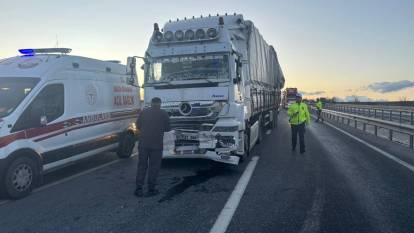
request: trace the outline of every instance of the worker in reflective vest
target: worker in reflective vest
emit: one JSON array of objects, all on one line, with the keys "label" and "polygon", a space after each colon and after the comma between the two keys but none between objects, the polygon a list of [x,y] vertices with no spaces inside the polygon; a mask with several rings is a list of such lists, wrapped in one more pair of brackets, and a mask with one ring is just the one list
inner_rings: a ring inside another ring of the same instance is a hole
[{"label": "worker in reflective vest", "polygon": [[309,112],[308,107],[305,103],[302,102],[302,96],[299,92],[296,96],[296,101],[295,103],[290,105],[288,110],[289,122],[291,124],[292,140],[292,151],[295,151],[297,142],[297,138],[299,135],[300,145],[300,152],[301,154],[305,152],[305,140],[304,142],[305,126],[306,124],[310,125],[310,116]]},{"label": "worker in reflective vest", "polygon": [[317,117],[316,122],[319,122],[320,119],[323,123],[324,119],[323,120],[321,113],[322,115],[323,104],[321,100],[319,99],[317,99],[316,105],[317,113]]}]

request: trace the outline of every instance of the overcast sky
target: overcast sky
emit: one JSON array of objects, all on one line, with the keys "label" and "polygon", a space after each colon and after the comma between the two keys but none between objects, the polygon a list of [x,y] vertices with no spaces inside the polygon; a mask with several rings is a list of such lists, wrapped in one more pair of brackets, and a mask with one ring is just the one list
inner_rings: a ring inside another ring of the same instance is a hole
[{"label": "overcast sky", "polygon": [[162,24],[170,19],[221,13],[242,13],[245,18],[253,21],[268,43],[275,46],[287,81],[287,86],[297,87],[307,95],[336,96],[343,98],[353,95],[366,96],[372,99],[385,99],[396,100],[404,96],[414,101],[414,1],[372,0],[278,1],[274,0],[236,1],[223,0],[195,1],[166,1],[162,0],[152,1],[129,0],[131,1],[80,0],[62,1],[58,0],[24,1],[16,0],[10,1],[0,0],[0,58],[15,56],[18,48],[29,47],[54,47],[58,41],[59,46],[72,48],[74,54],[102,59],[116,59],[125,62],[128,55],[143,55],[151,35],[153,22]]}]

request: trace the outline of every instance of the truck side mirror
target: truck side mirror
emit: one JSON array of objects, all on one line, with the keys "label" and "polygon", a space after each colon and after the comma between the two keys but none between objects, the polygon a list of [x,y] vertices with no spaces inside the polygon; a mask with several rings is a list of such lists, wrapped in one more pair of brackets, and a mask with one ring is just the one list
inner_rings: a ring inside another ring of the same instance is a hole
[{"label": "truck side mirror", "polygon": [[128,85],[135,85],[135,81],[133,76],[131,76],[127,78]]}]

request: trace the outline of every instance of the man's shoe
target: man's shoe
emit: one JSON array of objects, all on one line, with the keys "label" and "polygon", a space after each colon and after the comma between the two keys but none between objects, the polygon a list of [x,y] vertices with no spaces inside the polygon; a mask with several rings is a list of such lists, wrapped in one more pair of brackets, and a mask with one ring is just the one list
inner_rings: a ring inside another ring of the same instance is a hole
[{"label": "man's shoe", "polygon": [[294,147],[292,147],[292,151],[295,151],[297,149]]},{"label": "man's shoe", "polygon": [[144,196],[143,193],[143,189],[141,188],[137,188],[134,193],[135,196],[139,197],[143,197]]},{"label": "man's shoe", "polygon": [[305,153],[306,151],[305,150],[301,150],[300,153],[301,154]]},{"label": "man's shoe", "polygon": [[146,197],[151,197],[155,196],[159,194],[159,191],[156,189],[149,189],[145,196]]}]

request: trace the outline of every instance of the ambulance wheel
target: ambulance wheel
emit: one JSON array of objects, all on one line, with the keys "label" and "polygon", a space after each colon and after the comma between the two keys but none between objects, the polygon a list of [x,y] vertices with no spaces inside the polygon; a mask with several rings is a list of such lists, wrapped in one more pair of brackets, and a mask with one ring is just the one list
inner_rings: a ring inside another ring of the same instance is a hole
[{"label": "ambulance wheel", "polygon": [[119,158],[128,158],[131,156],[136,142],[135,135],[131,133],[127,133],[121,140],[119,144],[119,148],[118,149],[117,154]]},{"label": "ambulance wheel", "polygon": [[7,169],[4,179],[5,188],[7,196],[13,199],[19,199],[24,197],[30,194],[33,189],[36,185],[39,175],[39,169],[36,163],[33,159],[25,156],[20,156],[22,157],[18,157],[11,162]]}]

